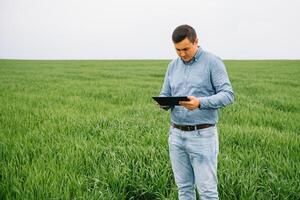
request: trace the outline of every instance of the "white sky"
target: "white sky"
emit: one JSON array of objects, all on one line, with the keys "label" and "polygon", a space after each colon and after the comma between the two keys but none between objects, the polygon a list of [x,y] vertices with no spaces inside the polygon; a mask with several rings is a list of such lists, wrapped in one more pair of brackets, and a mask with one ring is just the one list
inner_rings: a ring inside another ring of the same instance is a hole
[{"label": "white sky", "polygon": [[300,0],[168,0],[33,0],[0,0],[0,58],[19,59],[171,59],[177,57],[171,39],[171,35],[175,27],[182,24],[190,24],[196,29],[201,47],[225,59],[300,59]]}]

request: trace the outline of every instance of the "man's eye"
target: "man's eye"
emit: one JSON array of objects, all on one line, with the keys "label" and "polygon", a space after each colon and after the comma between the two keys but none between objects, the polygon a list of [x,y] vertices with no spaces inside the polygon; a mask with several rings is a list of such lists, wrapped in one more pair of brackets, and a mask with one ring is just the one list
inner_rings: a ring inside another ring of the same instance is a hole
[{"label": "man's eye", "polygon": [[184,49],[177,49],[177,51],[180,51],[178,52],[183,51],[187,51],[189,49],[186,48]]}]

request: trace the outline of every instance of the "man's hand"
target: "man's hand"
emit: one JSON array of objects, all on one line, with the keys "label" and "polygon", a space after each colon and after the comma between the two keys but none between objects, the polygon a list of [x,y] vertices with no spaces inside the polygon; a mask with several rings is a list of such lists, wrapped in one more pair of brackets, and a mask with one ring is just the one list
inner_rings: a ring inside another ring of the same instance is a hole
[{"label": "man's hand", "polygon": [[183,106],[189,110],[191,110],[191,111],[195,109],[199,108],[200,102],[196,97],[192,96],[188,96],[188,99],[189,97],[190,101],[181,101],[178,103],[182,106]]}]

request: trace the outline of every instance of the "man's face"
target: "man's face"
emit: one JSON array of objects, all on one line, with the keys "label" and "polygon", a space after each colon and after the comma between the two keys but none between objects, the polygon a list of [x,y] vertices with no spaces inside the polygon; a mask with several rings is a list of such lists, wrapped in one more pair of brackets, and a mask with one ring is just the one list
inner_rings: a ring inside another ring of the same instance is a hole
[{"label": "man's face", "polygon": [[186,38],[180,42],[176,43],[174,43],[175,48],[177,53],[180,58],[186,62],[190,61],[193,58],[197,51],[198,47],[198,39],[196,39],[194,43],[190,42],[188,38]]}]

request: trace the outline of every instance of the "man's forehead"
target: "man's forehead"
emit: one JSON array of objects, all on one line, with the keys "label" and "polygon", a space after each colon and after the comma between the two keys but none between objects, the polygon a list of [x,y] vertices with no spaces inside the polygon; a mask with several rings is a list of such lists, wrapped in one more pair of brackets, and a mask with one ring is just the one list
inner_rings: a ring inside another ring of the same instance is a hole
[{"label": "man's forehead", "polygon": [[186,39],[182,40],[182,41],[178,43],[174,43],[175,48],[178,49],[185,49],[191,47],[191,45],[194,43],[192,43],[187,39]]},{"label": "man's forehead", "polygon": [[184,45],[176,46],[175,44],[175,48],[178,50],[186,50],[191,48],[191,45]]}]

